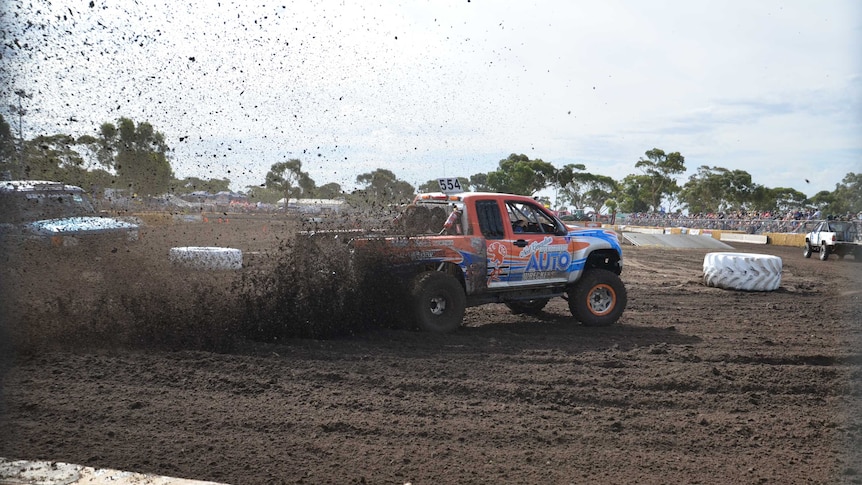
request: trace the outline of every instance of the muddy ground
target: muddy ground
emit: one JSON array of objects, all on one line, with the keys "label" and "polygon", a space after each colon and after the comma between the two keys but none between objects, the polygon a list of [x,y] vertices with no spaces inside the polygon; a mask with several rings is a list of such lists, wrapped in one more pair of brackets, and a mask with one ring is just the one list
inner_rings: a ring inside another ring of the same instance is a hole
[{"label": "muddy ground", "polygon": [[[785,266],[779,291],[748,293],[704,287],[700,281],[705,250],[625,247],[624,281],[628,287],[629,305],[618,326],[587,329],[572,321],[564,300],[552,301],[538,318],[511,314],[503,304],[468,309],[465,328],[449,336],[382,327],[335,339],[292,339],[275,344],[240,340],[225,353],[94,342],[83,345],[54,324],[46,332],[69,344],[33,345],[7,327],[2,401],[0,405],[0,457],[51,460],[239,484],[306,483],[862,483],[862,353],[860,349],[860,262],[803,258],[800,248],[737,245],[735,250],[779,255]],[[148,258],[161,259],[170,245],[230,245],[257,252],[274,245],[288,230],[256,220],[249,223],[181,225],[149,229],[134,251],[110,253],[143,269]],[[82,277],[80,263],[55,266],[56,282],[42,291],[22,290],[9,280],[29,273],[19,261],[6,261],[4,288],[8,304],[47,305],[46,315],[64,311],[49,304],[70,282],[118,284],[95,270]],[[219,314],[212,314],[196,328],[218,328]],[[6,324],[36,326],[40,320],[16,318]],[[137,270],[122,277],[130,285]]]}]

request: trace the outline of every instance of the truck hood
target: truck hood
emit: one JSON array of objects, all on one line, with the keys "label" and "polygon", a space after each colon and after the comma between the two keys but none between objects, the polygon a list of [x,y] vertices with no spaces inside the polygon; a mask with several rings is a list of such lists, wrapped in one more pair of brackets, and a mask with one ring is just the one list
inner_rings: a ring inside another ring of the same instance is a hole
[{"label": "truck hood", "polygon": [[74,234],[89,234],[125,232],[137,230],[139,225],[109,218],[90,216],[88,217],[76,217],[56,219],[41,220],[28,223],[24,226],[29,230],[41,234],[47,235]]},{"label": "truck hood", "polygon": [[615,231],[609,229],[595,228],[584,228],[567,226],[568,230],[567,237],[584,238],[595,238],[604,241],[621,255],[622,251],[617,234]]}]

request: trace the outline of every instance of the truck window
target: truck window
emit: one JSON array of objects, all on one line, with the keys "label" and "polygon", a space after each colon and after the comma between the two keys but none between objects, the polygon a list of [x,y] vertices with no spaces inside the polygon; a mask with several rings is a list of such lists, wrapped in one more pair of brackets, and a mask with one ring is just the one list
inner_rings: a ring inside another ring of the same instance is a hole
[{"label": "truck window", "polygon": [[524,233],[555,234],[557,230],[557,226],[554,220],[550,218],[536,206],[521,202],[506,202],[509,221],[512,226],[514,233]]},{"label": "truck window", "polygon": [[476,211],[480,229],[483,236],[488,239],[502,239],[505,235],[503,223],[496,200],[480,200],[476,202]]}]

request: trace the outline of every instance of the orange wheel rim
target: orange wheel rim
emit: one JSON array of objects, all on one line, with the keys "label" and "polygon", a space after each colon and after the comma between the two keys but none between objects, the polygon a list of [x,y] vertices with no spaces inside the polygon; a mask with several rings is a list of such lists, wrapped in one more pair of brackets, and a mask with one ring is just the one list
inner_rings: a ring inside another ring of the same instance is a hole
[{"label": "orange wheel rim", "polygon": [[598,284],[591,288],[586,297],[586,305],[591,314],[598,317],[607,315],[612,312],[615,307],[616,301],[616,294],[614,289],[608,284]]}]

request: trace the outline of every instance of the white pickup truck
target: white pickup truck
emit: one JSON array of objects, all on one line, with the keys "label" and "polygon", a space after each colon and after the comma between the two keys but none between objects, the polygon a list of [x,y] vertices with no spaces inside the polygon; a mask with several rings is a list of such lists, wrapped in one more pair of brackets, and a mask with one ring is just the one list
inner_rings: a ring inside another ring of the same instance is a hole
[{"label": "white pickup truck", "polygon": [[821,260],[826,261],[830,254],[836,254],[840,259],[849,254],[854,255],[855,260],[862,260],[862,243],[859,239],[859,233],[855,224],[848,221],[823,221],[818,224],[813,231],[806,234],[805,242],[804,257],[810,258],[813,252],[819,253]]}]

